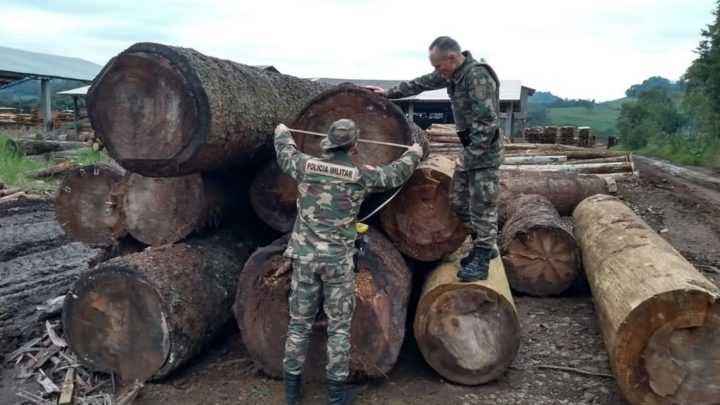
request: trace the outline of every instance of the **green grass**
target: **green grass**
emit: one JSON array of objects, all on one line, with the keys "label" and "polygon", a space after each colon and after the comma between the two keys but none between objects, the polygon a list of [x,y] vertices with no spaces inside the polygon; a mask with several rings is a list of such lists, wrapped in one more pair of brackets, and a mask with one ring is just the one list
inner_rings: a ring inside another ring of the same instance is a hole
[{"label": "green grass", "polygon": [[568,126],[589,126],[593,132],[616,133],[616,125],[620,112],[621,105],[633,100],[625,98],[597,104],[592,108],[578,107],[556,107],[547,109],[547,125]]},{"label": "green grass", "polygon": [[40,180],[28,179],[22,174],[28,171],[40,169],[47,166],[45,162],[29,160],[12,148],[8,141],[10,137],[4,134],[0,134],[0,181],[4,182],[6,187],[18,187],[25,191],[35,193],[48,192],[54,189],[56,185]]},{"label": "green grass", "polygon": [[[714,141],[691,140],[677,141],[674,142],[663,139],[651,139],[648,145],[632,152],[645,156],[663,159],[677,164],[686,165],[716,168],[720,168],[720,140]],[[632,151],[629,148],[621,146],[613,149],[619,150]]]},{"label": "green grass", "polygon": [[88,148],[82,151],[78,156],[76,160],[80,165],[85,165],[97,162],[106,161],[111,158],[103,151],[96,151],[92,149]]}]

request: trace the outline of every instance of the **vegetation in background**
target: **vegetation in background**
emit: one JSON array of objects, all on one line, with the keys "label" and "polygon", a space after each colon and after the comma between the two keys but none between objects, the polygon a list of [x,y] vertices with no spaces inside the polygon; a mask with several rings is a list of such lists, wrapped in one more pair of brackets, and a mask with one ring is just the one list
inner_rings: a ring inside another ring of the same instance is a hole
[{"label": "vegetation in background", "polygon": [[110,158],[105,151],[96,151],[92,149],[88,148],[82,151],[78,156],[76,160],[79,164],[84,165],[93,163],[98,162],[110,160]]},{"label": "vegetation in background", "polygon": [[47,192],[54,189],[54,185],[40,180],[28,179],[22,174],[28,171],[39,169],[47,166],[47,162],[30,160],[17,151],[9,141],[10,137],[6,134],[0,134],[0,179],[5,185],[5,187],[18,187],[25,191],[36,192]]}]

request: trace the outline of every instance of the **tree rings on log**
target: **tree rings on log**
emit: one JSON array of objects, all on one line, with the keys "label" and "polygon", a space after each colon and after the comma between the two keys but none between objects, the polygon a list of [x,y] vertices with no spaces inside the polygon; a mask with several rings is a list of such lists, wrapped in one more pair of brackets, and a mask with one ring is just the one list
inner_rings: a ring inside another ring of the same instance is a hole
[{"label": "tree rings on log", "polygon": [[381,212],[382,227],[401,252],[415,259],[423,261],[435,261],[458,249],[467,236],[464,226],[460,220],[455,216],[449,203],[449,191],[454,171],[454,162],[442,156],[432,156],[420,164],[401,191]]},{"label": "tree rings on log", "polygon": [[114,245],[126,232],[124,222],[122,204],[122,196],[118,194],[123,178],[124,170],[114,163],[97,163],[70,169],[59,187],[55,201],[55,209],[56,219],[65,233],[71,240],[85,243],[92,246],[107,246]]},{"label": "tree rings on log", "polygon": [[621,201],[609,196],[598,195],[590,197],[579,204],[573,215],[576,236],[582,249],[583,261],[599,316],[605,343],[618,384],[626,397],[633,404],[708,404],[717,403],[720,391],[720,290],[700,273],[668,243]]},{"label": "tree rings on log", "polygon": [[[378,232],[371,230],[368,252],[361,262],[361,268],[355,277],[356,307],[351,324],[351,353],[350,366],[351,376],[383,377],[391,370],[397,359],[404,338],[406,313],[410,290],[410,272],[401,256],[388,240]],[[289,234],[272,244],[257,250],[248,261],[240,277],[234,310],[244,344],[255,364],[266,374],[272,377],[281,378],[283,374],[282,363],[289,319],[288,312],[288,301],[292,268],[291,261],[283,256]],[[325,379],[327,318],[321,310],[311,332],[307,358],[303,373],[304,377]]]},{"label": "tree rings on log", "polygon": [[469,242],[435,268],[425,283],[417,309],[414,325],[415,336],[424,358],[437,373],[448,380],[465,385],[478,385],[496,379],[510,366],[518,350],[521,333],[519,322],[501,260],[497,258],[491,261],[488,279],[471,283],[460,282],[456,275],[460,267],[459,261],[470,249]]}]

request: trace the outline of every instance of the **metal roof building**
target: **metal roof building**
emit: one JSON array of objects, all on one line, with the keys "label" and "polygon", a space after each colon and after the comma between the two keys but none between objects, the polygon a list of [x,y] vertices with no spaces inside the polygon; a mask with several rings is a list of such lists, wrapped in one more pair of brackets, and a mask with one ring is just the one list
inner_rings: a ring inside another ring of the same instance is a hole
[{"label": "metal roof building", "polygon": [[91,82],[100,71],[102,66],[82,59],[28,51],[0,46],[0,89],[31,80],[41,80],[41,99],[43,118],[43,134],[48,130],[51,122],[50,90],[49,81],[53,79],[64,79]]},{"label": "metal roof building", "polygon": [[[397,104],[424,129],[431,122],[441,121],[447,123],[453,122],[449,96],[446,89],[429,90],[417,95],[393,100]],[[523,132],[527,124],[527,99],[534,94],[535,90],[522,85],[522,80],[501,80],[500,87],[500,124],[508,136]],[[360,86],[375,86],[387,89],[402,82],[399,80],[374,80],[327,78],[315,78],[311,80],[334,85],[348,82]],[[430,115],[434,116],[443,115],[441,119],[433,120],[426,119]]]}]

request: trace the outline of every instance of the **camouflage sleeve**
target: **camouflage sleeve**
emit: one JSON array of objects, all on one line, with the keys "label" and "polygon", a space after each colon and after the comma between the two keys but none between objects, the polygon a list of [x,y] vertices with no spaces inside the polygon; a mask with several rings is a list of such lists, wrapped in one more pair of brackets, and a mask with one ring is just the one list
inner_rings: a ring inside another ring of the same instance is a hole
[{"label": "camouflage sleeve", "polygon": [[468,84],[470,104],[473,115],[473,122],[470,132],[471,144],[486,150],[489,146],[497,133],[499,104],[497,83],[484,67],[479,66],[470,70],[466,76],[466,80],[470,80]]},{"label": "camouflage sleeve", "polygon": [[360,168],[362,177],[368,192],[376,192],[385,190],[395,188],[405,183],[410,177],[421,158],[421,155],[411,151],[406,151],[400,158],[387,165],[378,166],[376,165],[365,165]]},{"label": "camouflage sleeve", "polygon": [[292,177],[297,181],[300,182],[303,174],[303,168],[308,156],[298,150],[291,133],[286,131],[276,135],[274,141],[278,164],[282,171]]},{"label": "camouflage sleeve", "polygon": [[431,73],[409,81],[402,82],[398,85],[386,90],[386,97],[390,99],[406,97],[419,94],[425,91],[443,88],[447,87],[447,81],[435,73]]}]

